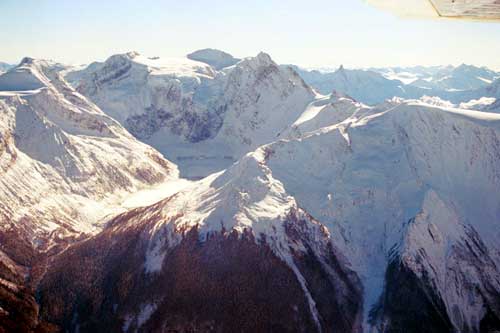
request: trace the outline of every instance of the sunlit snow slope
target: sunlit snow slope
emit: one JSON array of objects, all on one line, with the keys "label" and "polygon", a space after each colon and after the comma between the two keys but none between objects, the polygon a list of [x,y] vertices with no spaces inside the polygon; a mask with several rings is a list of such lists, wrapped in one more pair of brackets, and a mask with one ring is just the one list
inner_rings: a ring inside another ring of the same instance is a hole
[{"label": "sunlit snow slope", "polygon": [[158,152],[134,139],[125,129],[78,93],[73,90],[52,68],[50,62],[25,58],[19,66],[0,76],[0,167],[2,171],[0,182],[0,223],[2,232],[17,231],[36,247],[44,247],[49,239],[57,240],[83,233],[89,233],[99,229],[98,223],[108,214],[114,210],[128,193],[166,181],[170,178],[176,178],[178,173],[176,166],[164,159]]}]

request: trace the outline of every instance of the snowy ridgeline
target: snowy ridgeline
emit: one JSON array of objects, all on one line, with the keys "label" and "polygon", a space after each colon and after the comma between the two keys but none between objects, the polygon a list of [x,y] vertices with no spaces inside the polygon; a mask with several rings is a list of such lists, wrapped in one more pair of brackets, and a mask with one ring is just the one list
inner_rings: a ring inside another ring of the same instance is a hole
[{"label": "snowy ridgeline", "polygon": [[[288,130],[308,105],[324,98],[320,94],[327,96],[334,91],[336,95],[349,97],[368,105],[375,105],[396,97],[414,99],[424,98],[426,103],[431,99],[442,104],[451,101],[448,106],[491,112],[498,112],[497,98],[500,94],[499,74],[489,69],[463,65],[458,67],[427,67],[351,70],[342,67],[334,72],[307,71],[296,66],[279,66],[265,53],[239,60],[224,52],[210,49],[193,52],[185,58],[146,57],[135,52],[112,56],[103,63],[94,63],[83,69],[65,69],[61,72],[77,90],[95,103],[107,114],[117,120],[135,136],[157,149],[170,160],[179,165],[182,177],[198,179],[225,168],[248,152],[263,144],[280,139],[283,132]],[[395,75],[410,72],[419,79],[412,82],[395,79]],[[442,86],[423,86],[420,82],[441,82]],[[449,82],[449,87],[442,82]]]}]

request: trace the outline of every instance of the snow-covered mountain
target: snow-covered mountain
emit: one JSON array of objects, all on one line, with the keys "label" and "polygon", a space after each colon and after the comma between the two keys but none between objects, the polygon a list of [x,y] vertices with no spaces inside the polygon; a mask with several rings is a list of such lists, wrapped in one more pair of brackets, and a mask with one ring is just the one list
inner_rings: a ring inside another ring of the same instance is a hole
[{"label": "snow-covered mountain", "polygon": [[203,50],[198,50],[187,55],[187,58],[196,61],[202,62],[207,64],[218,70],[234,65],[242,59],[235,58],[230,54],[223,51],[218,50],[214,49],[201,49]]},{"label": "snow-covered mountain", "polygon": [[[154,147],[180,166],[182,175],[192,178],[199,178],[227,167],[244,154],[265,143],[271,142],[301,114],[306,106],[315,96],[313,92],[292,69],[277,66],[266,53],[261,53],[255,57],[246,58],[231,66],[218,71],[219,66],[212,67],[208,64],[184,58],[177,59],[148,58],[135,53],[111,56],[104,64],[94,64],[76,75],[69,73],[67,77],[79,83],[77,90],[92,100],[106,113],[117,120],[138,138]],[[226,59],[226,55],[214,50],[193,52],[189,57],[211,63],[210,57]]]},{"label": "snow-covered mountain", "polygon": [[379,73],[388,79],[393,80],[399,80],[406,84],[410,84],[418,80],[427,80],[431,79],[437,73],[443,71],[451,71],[454,67],[450,65],[451,66],[423,66],[401,67],[381,67],[369,68],[368,70],[374,71]]},{"label": "snow-covered mountain", "polygon": [[462,90],[472,90],[481,88],[490,84],[495,80],[500,77],[500,73],[495,72],[484,67],[479,68],[474,66],[462,64],[461,66],[451,68],[447,67],[437,72],[432,77],[424,78],[413,82],[410,84],[417,86],[427,88],[450,91]]},{"label": "snow-covered mountain", "polygon": [[[487,332],[500,330],[500,114],[495,114],[500,96],[499,79],[476,89],[462,91],[419,88],[372,71],[339,69],[333,73],[310,72],[278,65],[265,53],[239,60],[221,51],[206,48],[182,58],[145,57],[135,52],[116,55],[83,68],[27,58],[0,77],[0,319],[0,331],[137,332],[189,331],[246,332]],[[306,83],[318,79],[316,85],[326,84],[322,95]],[[434,76],[445,68],[419,68]],[[190,181],[177,177],[181,175],[200,179]]]},{"label": "snow-covered mountain", "polygon": [[417,98],[429,93],[428,89],[405,84],[404,82],[398,79],[390,79],[377,72],[371,70],[351,69],[347,69],[341,66],[335,72],[322,72],[315,70],[309,71],[296,66],[292,66],[304,80],[308,84],[321,93],[327,95],[334,91],[348,95],[359,101],[370,105],[374,105],[385,101],[394,97]]},{"label": "snow-covered mountain", "polygon": [[346,69],[342,66],[333,72],[323,72],[315,70],[309,71],[296,66],[292,66],[308,84],[323,94],[328,94],[334,90],[348,95],[363,103],[374,105],[396,97],[413,99],[425,96],[433,96],[452,101],[456,103],[465,102],[483,97],[499,97],[498,94],[486,91],[495,85],[500,74],[485,67],[478,67],[466,65],[456,67],[446,66],[424,67],[420,66],[403,68],[398,67],[388,68],[373,68],[366,70],[358,70]]},{"label": "snow-covered mountain", "polygon": [[128,194],[177,177],[178,173],[176,166],[164,159],[157,151],[133,138],[122,126],[76,92],[55,72],[47,61],[24,58],[20,65],[0,76],[0,167],[2,174],[0,181],[0,235],[11,242],[26,243],[38,251],[48,251],[70,239],[97,231],[102,227],[98,224],[109,214],[123,211],[119,204]]},{"label": "snow-covered mountain", "polygon": [[451,66],[438,66],[424,67],[420,66],[401,68],[402,67],[384,68],[373,68],[372,70],[380,73],[385,77],[389,79],[396,79],[411,85],[428,89],[448,91],[455,91],[474,90],[488,85],[500,77],[500,73],[496,72],[485,67],[479,67],[463,64],[457,67]]},{"label": "snow-covered mountain", "polygon": [[482,104],[490,102],[494,99],[500,99],[500,79],[498,79],[489,84],[480,88],[474,90],[456,91],[449,91],[441,93],[439,96],[441,99],[457,104],[464,103],[464,105]]},{"label": "snow-covered mountain", "polygon": [[[18,65],[0,77],[0,217],[0,330],[13,331],[50,331],[51,326],[38,320],[38,309],[31,289],[44,269],[45,258],[57,253],[76,240],[99,231],[108,218],[127,209],[122,203],[130,194],[177,178],[178,174],[177,167],[165,159],[154,149],[136,140],[117,122],[103,113],[100,109],[70,87],[57,72],[62,69],[53,62],[26,58]],[[27,285],[25,279],[28,275],[30,281]]]},{"label": "snow-covered mountain", "polygon": [[110,330],[137,331],[185,330],[244,331],[289,330],[293,331],[390,332],[404,328],[406,332],[479,332],[498,327],[500,315],[500,225],[498,221],[500,189],[500,115],[438,107],[418,101],[394,100],[375,107],[368,107],[341,96],[333,96],[309,106],[287,138],[261,147],[243,157],[228,169],[204,179],[154,205],[130,211],[111,221],[103,233],[68,250],[53,263],[41,285],[41,300],[44,305],[42,317],[53,321],[68,329],[90,331],[100,326]]}]

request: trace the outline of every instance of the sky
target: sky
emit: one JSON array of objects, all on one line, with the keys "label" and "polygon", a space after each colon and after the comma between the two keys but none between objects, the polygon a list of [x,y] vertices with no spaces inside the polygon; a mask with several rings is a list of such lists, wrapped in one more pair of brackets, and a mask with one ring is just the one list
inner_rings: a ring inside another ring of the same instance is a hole
[{"label": "sky", "polygon": [[210,0],[144,0],[140,1],[124,0],[0,0],[0,61],[17,63],[25,56],[49,59],[72,64],[81,64],[104,60],[111,55],[135,50],[147,56],[178,57],[198,49],[210,47],[220,49],[239,57],[253,56],[262,51],[269,53],[276,62],[300,65],[306,67],[335,67],[341,64],[349,68],[384,66],[441,65],[466,63],[500,69],[500,23],[401,18],[373,7],[361,0]]}]

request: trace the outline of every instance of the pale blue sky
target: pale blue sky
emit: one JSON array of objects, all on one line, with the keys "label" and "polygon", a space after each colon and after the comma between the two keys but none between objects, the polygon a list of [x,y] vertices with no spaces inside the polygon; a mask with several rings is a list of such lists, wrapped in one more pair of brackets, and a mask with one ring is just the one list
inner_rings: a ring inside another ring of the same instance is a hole
[{"label": "pale blue sky", "polygon": [[46,58],[68,63],[87,63],[94,60],[103,60],[112,54],[134,50],[149,56],[180,56],[197,49],[208,47],[219,48],[240,57],[254,55],[261,50],[267,52],[279,63],[293,63],[305,66],[336,66],[343,63],[346,67],[362,67],[396,65],[468,64],[485,65],[500,70],[500,24],[471,22],[403,19],[371,7],[360,0],[255,0],[251,1],[225,0],[144,0],[140,1],[122,0],[0,0],[0,61],[17,62],[24,56]]}]

